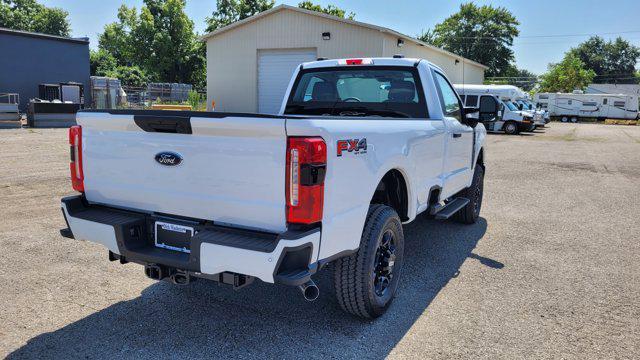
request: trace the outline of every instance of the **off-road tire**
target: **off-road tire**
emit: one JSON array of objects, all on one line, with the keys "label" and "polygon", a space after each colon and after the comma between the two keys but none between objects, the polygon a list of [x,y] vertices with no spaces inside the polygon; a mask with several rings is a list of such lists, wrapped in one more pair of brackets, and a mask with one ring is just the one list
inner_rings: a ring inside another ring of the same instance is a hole
[{"label": "off-road tire", "polygon": [[[358,317],[368,319],[380,317],[387,310],[396,294],[403,264],[403,251],[404,239],[401,221],[395,210],[389,206],[377,204],[372,204],[369,209],[366,220],[358,251],[352,255],[338,259],[334,265],[334,286],[337,300],[343,310]],[[395,237],[395,262],[393,266],[392,277],[382,297],[376,293],[374,269],[376,269],[377,253],[384,236],[390,230]]]},{"label": "off-road tire", "polygon": [[479,217],[479,214],[481,209],[483,193],[484,169],[482,165],[476,163],[471,186],[465,189],[458,194],[459,197],[464,197],[470,200],[470,202],[453,216],[454,220],[466,224],[472,224],[476,222]]}]

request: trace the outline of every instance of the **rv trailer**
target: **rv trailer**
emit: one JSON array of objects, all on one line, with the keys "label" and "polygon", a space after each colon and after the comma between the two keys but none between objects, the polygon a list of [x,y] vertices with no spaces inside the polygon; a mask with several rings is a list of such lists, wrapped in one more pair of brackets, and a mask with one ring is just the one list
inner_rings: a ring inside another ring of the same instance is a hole
[{"label": "rv trailer", "polygon": [[638,96],[619,94],[586,94],[579,91],[572,93],[539,93],[535,94],[534,99],[535,103],[542,108],[548,110],[552,120],[567,122],[577,122],[581,119],[588,118],[594,118],[602,121],[606,119],[621,119],[632,120],[638,118],[638,111],[639,107]]}]

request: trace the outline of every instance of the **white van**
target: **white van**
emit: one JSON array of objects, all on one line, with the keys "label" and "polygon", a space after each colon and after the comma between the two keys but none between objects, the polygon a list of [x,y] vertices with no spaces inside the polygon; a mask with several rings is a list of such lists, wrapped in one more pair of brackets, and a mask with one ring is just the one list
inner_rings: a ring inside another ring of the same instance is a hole
[{"label": "white van", "polygon": [[534,118],[534,123],[539,127],[543,127],[550,122],[550,116],[547,110],[539,108],[533,103],[528,99],[518,99],[511,102],[518,107],[518,109],[532,113]]},{"label": "white van", "polygon": [[576,91],[573,93],[536,93],[533,100],[543,109],[547,109],[552,119],[564,122],[577,122],[582,118],[596,118],[601,121],[608,118],[615,119],[637,119],[639,102],[637,96],[621,94],[585,94],[580,91]]},{"label": "white van", "polygon": [[[460,96],[465,106],[478,107],[482,97],[487,96],[494,97],[501,105],[501,112],[495,121],[483,122],[488,131],[503,131],[508,134],[516,134],[520,132],[530,132],[535,130],[536,126],[533,121],[533,114],[529,112],[521,110],[510,101],[504,101],[500,95],[494,93],[491,89],[487,89],[488,85],[467,85],[455,84],[454,87]],[[505,96],[517,96],[516,92]]]},{"label": "white van", "polygon": [[[517,111],[522,112],[522,115],[530,116],[533,120],[535,126],[544,127],[545,123],[545,111],[541,110],[536,110],[535,107],[518,103],[518,101],[527,102],[529,95],[521,89],[512,85],[479,85],[459,84],[454,86],[458,89],[466,94],[493,94],[506,103],[512,103],[515,107]],[[515,113],[510,115],[515,118]]]}]

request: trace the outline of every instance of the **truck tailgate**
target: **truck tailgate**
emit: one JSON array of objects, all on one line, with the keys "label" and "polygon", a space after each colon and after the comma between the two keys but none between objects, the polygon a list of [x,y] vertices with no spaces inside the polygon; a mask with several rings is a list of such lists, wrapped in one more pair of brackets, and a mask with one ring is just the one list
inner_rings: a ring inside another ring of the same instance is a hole
[{"label": "truck tailgate", "polygon": [[[271,116],[222,114],[200,114],[192,112],[113,111],[111,112],[79,112],[77,120],[83,131],[83,163],[85,192],[88,202],[132,209],[215,221],[220,223],[277,232],[286,230],[285,200],[286,142],[285,119]],[[178,155],[182,160],[179,165],[168,166],[155,159],[163,153]],[[180,127],[190,125],[190,130]]]}]

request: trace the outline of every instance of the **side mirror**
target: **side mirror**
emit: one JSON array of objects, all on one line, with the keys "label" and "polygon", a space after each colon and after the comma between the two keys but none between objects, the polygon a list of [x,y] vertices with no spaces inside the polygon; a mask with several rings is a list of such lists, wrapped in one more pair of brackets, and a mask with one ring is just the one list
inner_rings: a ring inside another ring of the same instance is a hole
[{"label": "side mirror", "polygon": [[479,122],[480,121],[479,116],[479,108],[475,107],[464,107],[463,110],[463,124],[464,124],[473,128],[475,128]]},{"label": "side mirror", "polygon": [[522,111],[524,107],[523,108],[523,104],[518,104],[518,108],[521,112]]}]

